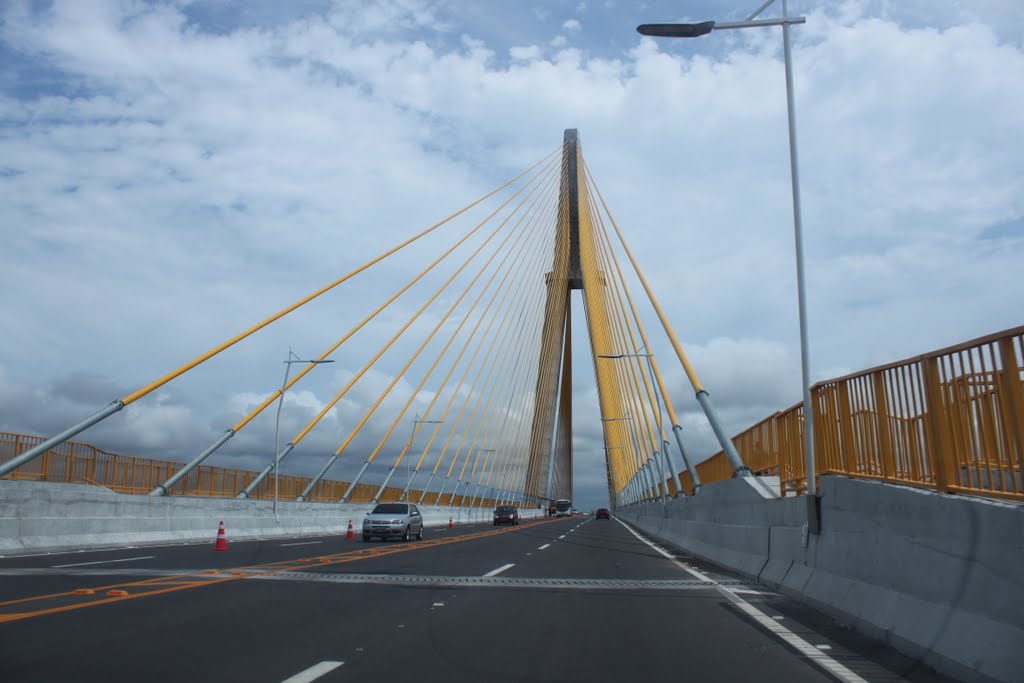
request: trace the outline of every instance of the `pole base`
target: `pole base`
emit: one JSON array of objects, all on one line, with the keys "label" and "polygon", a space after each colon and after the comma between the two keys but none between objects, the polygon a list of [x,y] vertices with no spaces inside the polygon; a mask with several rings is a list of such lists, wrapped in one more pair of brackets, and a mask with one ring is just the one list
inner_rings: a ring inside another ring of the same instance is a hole
[{"label": "pole base", "polygon": [[820,506],[821,500],[819,496],[815,495],[804,495],[806,501],[807,509],[807,521],[808,533],[814,535],[820,535],[821,531],[821,519],[820,515],[821,511]]}]

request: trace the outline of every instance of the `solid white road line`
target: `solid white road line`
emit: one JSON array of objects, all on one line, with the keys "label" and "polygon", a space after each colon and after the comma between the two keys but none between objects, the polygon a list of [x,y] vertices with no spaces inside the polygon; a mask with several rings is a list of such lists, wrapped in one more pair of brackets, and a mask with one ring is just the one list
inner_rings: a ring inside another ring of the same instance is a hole
[{"label": "solid white road line", "polygon": [[485,577],[492,577],[497,575],[515,566],[514,562],[509,564],[506,564],[483,575]]},{"label": "solid white road line", "polygon": [[323,661],[285,680],[281,683],[309,683],[341,666],[344,663],[340,661]]},{"label": "solid white road line", "polygon": [[546,544],[539,547],[538,550],[542,550],[547,548],[550,547],[551,544]]},{"label": "solid white road line", "polygon": [[722,586],[708,576],[684,563],[680,562],[669,553],[641,536],[631,527],[620,520],[615,519],[637,538],[667,558],[683,570],[699,579],[710,583],[720,593],[740,610],[799,652],[837,678],[845,683],[868,683],[864,679],[772,618],[769,617],[731,590]]},{"label": "solid white road line", "polygon": [[152,559],[156,556],[144,556],[142,557],[128,558],[99,561],[50,566],[53,568],[64,568],[102,564],[111,563],[126,562],[149,559]]},{"label": "solid white road line", "polygon": [[305,545],[316,544],[320,544],[324,541],[310,541],[308,542],[301,542],[293,543],[279,544],[280,547],[285,547]]}]

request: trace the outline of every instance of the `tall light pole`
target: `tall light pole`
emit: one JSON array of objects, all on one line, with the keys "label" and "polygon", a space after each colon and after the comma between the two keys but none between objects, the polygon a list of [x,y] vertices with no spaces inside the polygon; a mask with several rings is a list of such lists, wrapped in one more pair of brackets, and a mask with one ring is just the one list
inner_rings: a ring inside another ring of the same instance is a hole
[{"label": "tall light pole", "polygon": [[[421,420],[417,413],[413,423],[413,430],[410,439],[406,457],[410,457],[412,450],[412,446],[419,424],[442,424],[444,420]],[[418,466],[416,472],[411,472],[411,460],[407,459],[407,482],[401,495],[399,500],[405,500],[410,489],[413,478],[418,471]]]},{"label": "tall light pole", "polygon": [[332,360],[307,360],[299,359],[289,347],[288,359],[284,362],[286,366],[286,370],[280,392],[275,423],[275,449],[274,472],[274,488],[273,513],[277,522],[281,522],[278,517],[277,508],[279,489],[279,478],[278,474],[280,457],[279,428],[281,411],[291,364],[296,363],[325,364],[335,362]]},{"label": "tall light pole", "polygon": [[[657,415],[658,444],[657,448],[661,451],[664,432],[661,420],[661,400],[660,385],[656,378],[653,365],[652,354],[639,352],[631,354],[599,354],[600,358],[618,359],[625,358],[646,358],[652,385],[651,389],[655,396]],[[681,438],[677,429],[672,429],[675,433],[684,464],[695,486],[699,486],[699,480],[683,449]],[[664,448],[664,458],[667,469],[671,470],[678,497],[683,494],[678,470],[672,465],[668,448]]]},{"label": "tall light pole", "polygon": [[[478,479],[478,483],[470,500],[470,503],[468,507],[474,507],[476,500],[476,496],[482,486],[483,470],[484,465],[482,465],[479,478]],[[499,449],[478,449],[478,459],[480,453],[495,453]],[[471,476],[467,483],[467,492],[471,484],[472,472]],[[465,494],[463,495],[462,507],[466,507],[465,502]],[[491,456],[485,456],[485,463]]]},{"label": "tall light pole", "polygon": [[[813,500],[816,495],[815,468],[813,449],[813,407],[811,402],[804,263],[796,130],[790,39],[790,25],[806,23],[805,17],[789,17],[787,9],[787,0],[781,0],[782,17],[778,19],[755,19],[761,12],[775,1],[768,0],[743,22],[722,22],[710,21],[686,24],[647,24],[636,27],[641,35],[656,37],[677,37],[690,38],[702,36],[717,30],[773,26],[782,26],[787,104],[792,198],[796,260],[804,416],[804,443],[807,484],[806,491],[810,505],[815,505]],[[818,523],[816,511],[812,515],[809,507],[809,525],[812,531],[817,532]]]},{"label": "tall light pole", "polygon": [[[669,500],[667,485],[662,477],[660,484],[654,484],[653,489],[655,496],[661,495],[663,503],[667,506],[668,498]],[[603,422],[628,421],[633,421],[632,416],[627,415],[619,417],[599,418]],[[654,460],[653,465],[660,465],[653,455],[648,461]],[[659,455],[658,450],[654,450],[655,455]],[[635,439],[635,431],[634,433],[634,441]],[[638,452],[643,453],[639,449]],[[655,472],[655,477],[658,477]],[[652,477],[652,482],[654,481]]]},{"label": "tall light pole", "polygon": [[[619,449],[623,449],[623,445],[612,445],[604,447],[603,448],[606,458],[606,468],[610,470],[610,462],[608,462],[610,455],[609,451]],[[616,507],[617,500],[615,498],[609,502]],[[627,487],[630,482],[627,482]]]}]

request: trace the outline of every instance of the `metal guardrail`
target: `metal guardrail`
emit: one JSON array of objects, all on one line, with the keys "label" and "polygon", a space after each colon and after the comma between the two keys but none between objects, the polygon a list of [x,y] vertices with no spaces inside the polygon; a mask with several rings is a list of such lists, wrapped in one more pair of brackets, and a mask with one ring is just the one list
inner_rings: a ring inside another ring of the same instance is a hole
[{"label": "metal guardrail", "polygon": [[[90,484],[127,494],[146,494],[181,468],[182,462],[111,453],[82,442],[66,441],[8,474],[5,479]],[[256,477],[258,471],[199,465],[171,489],[171,495],[206,497],[234,497]],[[45,441],[45,437],[0,432],[0,463],[10,460],[32,447]],[[348,481],[322,480],[306,499],[311,502],[337,502],[347,490]],[[310,482],[311,478],[281,474],[278,485],[280,500],[294,500]],[[373,484],[358,484],[350,497],[350,502],[369,502],[378,488]],[[274,494],[273,476],[269,476],[253,491],[249,498],[272,499]],[[390,501],[399,499],[403,487],[387,487],[380,500]],[[428,493],[423,503],[432,504],[436,502],[436,493]],[[410,490],[408,500],[419,500],[420,490]],[[477,502],[486,508],[495,501],[483,500]],[[457,494],[453,505],[461,505],[464,499]]]},{"label": "metal guardrail", "polygon": [[[950,493],[964,493],[1024,501],[1024,326],[890,364],[819,383],[811,388],[814,413],[816,472],[893,482]],[[732,438],[735,445],[754,473],[779,476],[781,495],[801,494],[807,486],[803,450],[803,403],[772,415]],[[703,483],[729,478],[733,474],[721,450],[697,468]],[[685,487],[689,487],[689,477],[680,473]]]}]

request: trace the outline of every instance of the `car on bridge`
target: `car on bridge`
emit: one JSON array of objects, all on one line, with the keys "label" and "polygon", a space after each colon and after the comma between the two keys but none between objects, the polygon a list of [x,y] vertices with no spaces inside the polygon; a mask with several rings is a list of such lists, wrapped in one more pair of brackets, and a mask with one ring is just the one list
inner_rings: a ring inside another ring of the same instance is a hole
[{"label": "car on bridge", "polygon": [[493,525],[497,525],[507,523],[518,526],[520,518],[519,512],[515,505],[500,505],[495,508],[493,515]]},{"label": "car on bridge", "polygon": [[595,519],[610,519],[610,511],[606,508],[599,508],[595,514]]},{"label": "car on bridge", "polygon": [[423,536],[423,517],[416,505],[408,503],[379,503],[364,519],[362,525],[362,537],[364,542],[369,542],[375,537],[379,537],[383,540],[395,537],[407,542],[410,535],[414,533],[417,540],[421,540]]}]

